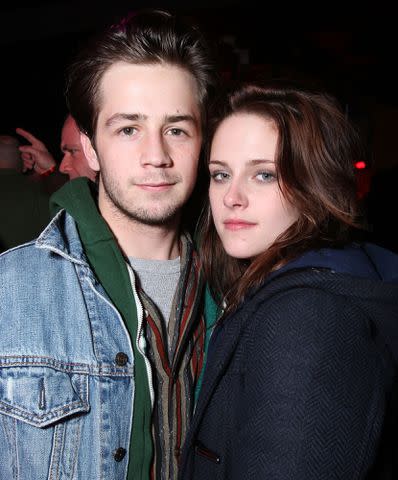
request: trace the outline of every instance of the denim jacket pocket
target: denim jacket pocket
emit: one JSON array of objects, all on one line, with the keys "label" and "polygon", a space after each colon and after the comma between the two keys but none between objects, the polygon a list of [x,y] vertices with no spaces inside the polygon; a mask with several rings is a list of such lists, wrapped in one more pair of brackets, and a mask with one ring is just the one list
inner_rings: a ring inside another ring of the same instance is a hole
[{"label": "denim jacket pocket", "polygon": [[88,380],[87,375],[77,374],[58,370],[45,366],[19,366],[13,367],[0,368],[0,413],[11,417],[36,427],[43,428],[54,424],[72,415],[90,411],[88,397]]}]

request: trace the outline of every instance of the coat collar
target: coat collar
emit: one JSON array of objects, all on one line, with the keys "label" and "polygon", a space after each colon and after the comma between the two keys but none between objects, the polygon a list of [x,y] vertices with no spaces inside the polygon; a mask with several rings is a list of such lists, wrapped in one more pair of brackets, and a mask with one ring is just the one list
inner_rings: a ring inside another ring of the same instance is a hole
[{"label": "coat collar", "polygon": [[72,262],[84,265],[88,264],[74,219],[63,209],[58,212],[40,235],[35,242],[35,246],[38,248],[51,250]]}]

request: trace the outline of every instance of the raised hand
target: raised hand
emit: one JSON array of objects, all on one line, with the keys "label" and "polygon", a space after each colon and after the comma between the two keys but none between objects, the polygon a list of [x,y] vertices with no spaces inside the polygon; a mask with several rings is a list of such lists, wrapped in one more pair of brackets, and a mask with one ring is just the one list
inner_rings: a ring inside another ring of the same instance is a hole
[{"label": "raised hand", "polygon": [[21,128],[17,128],[16,132],[27,140],[32,145],[24,145],[19,147],[19,148],[23,162],[23,172],[32,169],[37,173],[42,174],[51,168],[56,166],[56,162],[44,143],[39,140],[29,132]]}]

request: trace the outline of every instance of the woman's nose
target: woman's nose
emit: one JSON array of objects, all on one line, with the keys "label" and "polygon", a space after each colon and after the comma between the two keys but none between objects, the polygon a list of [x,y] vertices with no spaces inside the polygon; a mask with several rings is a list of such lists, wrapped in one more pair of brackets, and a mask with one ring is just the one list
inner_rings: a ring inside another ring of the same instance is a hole
[{"label": "woman's nose", "polygon": [[234,182],[230,184],[228,189],[224,197],[224,203],[226,207],[231,208],[242,207],[246,207],[248,203],[248,199],[246,194],[244,190],[244,186],[237,182]]}]

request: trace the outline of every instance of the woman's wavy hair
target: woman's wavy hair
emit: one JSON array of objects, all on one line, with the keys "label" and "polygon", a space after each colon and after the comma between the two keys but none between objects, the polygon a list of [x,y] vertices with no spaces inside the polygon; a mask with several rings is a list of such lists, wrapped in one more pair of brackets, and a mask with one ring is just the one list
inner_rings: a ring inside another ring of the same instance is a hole
[{"label": "woman's wavy hair", "polygon": [[[325,247],[337,247],[349,242],[351,231],[361,228],[360,213],[356,193],[354,163],[363,157],[362,144],[354,126],[348,121],[336,99],[324,93],[312,92],[296,87],[248,83],[236,89],[215,106],[210,125],[206,158],[208,163],[212,138],[221,122],[230,116],[241,113],[256,115],[274,123],[277,129],[278,137],[275,160],[276,176],[283,195],[297,209],[299,216],[296,222],[280,235],[269,248],[250,262],[228,256],[223,247],[213,222],[209,203],[204,207],[198,227],[198,235],[203,266],[213,295],[226,306],[226,313],[234,310],[250,290],[257,289],[269,274],[310,249]],[[242,130],[246,126],[242,119]]]}]

